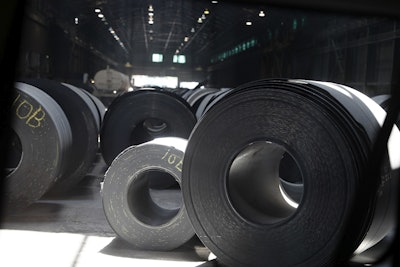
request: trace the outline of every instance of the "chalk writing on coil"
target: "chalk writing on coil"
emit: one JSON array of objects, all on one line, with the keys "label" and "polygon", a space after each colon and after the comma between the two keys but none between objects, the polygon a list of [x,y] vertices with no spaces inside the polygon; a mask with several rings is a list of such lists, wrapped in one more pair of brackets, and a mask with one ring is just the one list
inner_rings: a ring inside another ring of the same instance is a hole
[{"label": "chalk writing on coil", "polygon": [[165,160],[168,164],[173,165],[174,165],[175,168],[181,172],[182,172],[183,159],[175,154],[174,153],[170,153],[171,151],[171,149],[168,149],[167,151],[161,159]]},{"label": "chalk writing on coil", "polygon": [[21,100],[21,96],[19,93],[13,102],[13,106],[16,106],[15,110],[16,116],[20,119],[25,121],[25,122],[29,127],[36,128],[41,126],[46,114],[42,107],[43,106],[34,107],[29,101],[25,99]]}]

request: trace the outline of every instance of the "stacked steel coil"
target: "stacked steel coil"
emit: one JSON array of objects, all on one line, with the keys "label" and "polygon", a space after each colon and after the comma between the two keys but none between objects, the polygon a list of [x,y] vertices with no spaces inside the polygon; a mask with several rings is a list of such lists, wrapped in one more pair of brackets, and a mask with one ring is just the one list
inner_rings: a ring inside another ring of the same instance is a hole
[{"label": "stacked steel coil", "polygon": [[51,191],[59,193],[65,193],[78,183],[87,173],[96,155],[98,148],[98,135],[104,112],[103,107],[95,97],[71,85],[43,79],[38,79],[15,83],[15,92],[13,104],[11,110],[11,127],[10,132],[11,139],[7,155],[5,184],[6,192],[5,209],[7,213],[18,212],[42,197],[47,192]]}]

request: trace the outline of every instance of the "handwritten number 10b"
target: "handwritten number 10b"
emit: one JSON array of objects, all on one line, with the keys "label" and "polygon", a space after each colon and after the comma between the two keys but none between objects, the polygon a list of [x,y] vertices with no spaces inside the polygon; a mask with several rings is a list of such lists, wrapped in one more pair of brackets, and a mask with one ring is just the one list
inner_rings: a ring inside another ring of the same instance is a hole
[{"label": "handwritten number 10b", "polygon": [[37,108],[32,105],[28,100],[24,99],[20,99],[22,95],[18,94],[13,103],[13,107],[15,107],[15,113],[18,118],[25,121],[26,124],[30,127],[35,128],[40,127],[46,115],[45,111],[44,111],[40,105]]}]

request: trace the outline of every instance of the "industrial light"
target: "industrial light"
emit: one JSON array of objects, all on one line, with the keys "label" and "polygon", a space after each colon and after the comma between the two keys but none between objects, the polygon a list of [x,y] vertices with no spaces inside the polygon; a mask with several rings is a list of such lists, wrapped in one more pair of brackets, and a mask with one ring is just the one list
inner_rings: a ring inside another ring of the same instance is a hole
[{"label": "industrial light", "polygon": [[97,8],[93,11],[95,11],[95,13],[100,13],[101,11],[101,9]]},{"label": "industrial light", "polygon": [[261,10],[259,13],[259,17],[265,17],[265,15],[264,11]]},{"label": "industrial light", "polygon": [[188,42],[189,41],[189,37],[187,35],[184,39],[184,42]]},{"label": "industrial light", "polygon": [[194,33],[195,32],[195,28],[192,27],[191,29],[191,33]]},{"label": "industrial light", "polygon": [[173,58],[173,63],[185,64],[186,63],[186,59],[185,55],[174,55]]},{"label": "industrial light", "polygon": [[153,10],[154,12],[153,6],[151,5],[149,5],[148,11],[152,12]]},{"label": "industrial light", "polygon": [[203,14],[201,17],[202,20],[205,20],[206,18],[207,17]]},{"label": "industrial light", "polygon": [[149,20],[149,22],[148,23],[152,25],[153,23],[154,25],[154,21],[153,20]]},{"label": "industrial light", "polygon": [[104,15],[101,13],[99,13],[98,16],[100,18],[104,18]]},{"label": "industrial light", "polygon": [[205,15],[208,15],[210,13],[208,9],[205,9],[204,12]]},{"label": "industrial light", "polygon": [[214,0],[210,2],[213,4],[217,4],[219,2],[215,0]]},{"label": "industrial light", "polygon": [[153,12],[149,12],[148,14],[149,16],[153,16],[155,14]]},{"label": "industrial light", "polygon": [[203,23],[202,18],[198,18],[197,22],[200,23],[202,23],[202,21]]},{"label": "industrial light", "polygon": [[79,18],[77,17],[75,17],[75,24],[78,25],[79,23]]},{"label": "industrial light", "polygon": [[163,55],[158,53],[153,53],[152,56],[152,62],[163,62]]},{"label": "industrial light", "polygon": [[246,25],[249,26],[253,25],[252,24],[252,22],[250,21],[246,21]]}]

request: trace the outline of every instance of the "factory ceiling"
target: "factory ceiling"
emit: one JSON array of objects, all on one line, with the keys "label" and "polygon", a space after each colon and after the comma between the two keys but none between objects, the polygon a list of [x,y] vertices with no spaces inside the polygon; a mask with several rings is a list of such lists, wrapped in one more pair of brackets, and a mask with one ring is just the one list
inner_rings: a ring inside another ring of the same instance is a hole
[{"label": "factory ceiling", "polygon": [[[237,43],[244,41],[255,35],[265,34],[275,26],[286,23],[285,19],[299,15],[302,11],[294,9],[287,9],[283,12],[281,8],[258,1],[240,1],[184,0],[71,0],[67,1],[37,0],[26,1],[32,5],[40,5],[45,17],[63,28],[89,49],[93,49],[120,64],[144,64],[153,53],[159,53],[172,58],[173,55],[188,55],[194,68],[209,63],[211,58],[221,52],[234,46],[233,39]],[[281,1],[290,5],[291,0]],[[311,1],[302,1],[306,4]]]},{"label": "factory ceiling", "polygon": [[267,7],[263,5],[251,5],[225,4],[214,1],[162,0],[71,0],[67,1],[45,1],[47,16],[52,16],[58,23],[76,34],[80,38],[87,43],[94,46],[106,54],[112,50],[119,55],[119,60],[125,60],[130,63],[139,60],[145,55],[156,53],[167,55],[180,54],[190,54],[198,58],[202,58],[205,51],[209,52],[216,47],[216,43],[224,42],[224,35],[228,32],[236,32],[241,26],[245,26],[247,20],[260,18],[260,11],[267,12]]}]

